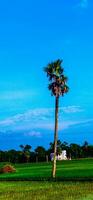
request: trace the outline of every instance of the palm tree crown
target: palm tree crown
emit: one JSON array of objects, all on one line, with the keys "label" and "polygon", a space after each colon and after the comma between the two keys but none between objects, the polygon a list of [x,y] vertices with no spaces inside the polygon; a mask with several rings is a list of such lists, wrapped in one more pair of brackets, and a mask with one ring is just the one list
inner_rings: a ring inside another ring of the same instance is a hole
[{"label": "palm tree crown", "polygon": [[57,97],[62,96],[60,95],[64,96],[64,94],[68,92],[69,89],[67,85],[66,86],[67,78],[64,74],[63,75],[64,70],[62,66],[61,65],[63,62],[64,61],[59,59],[54,62],[49,63],[47,66],[47,67],[44,68],[44,70],[47,74],[48,79],[49,77],[49,82],[50,82],[48,87],[51,92],[51,94]]}]

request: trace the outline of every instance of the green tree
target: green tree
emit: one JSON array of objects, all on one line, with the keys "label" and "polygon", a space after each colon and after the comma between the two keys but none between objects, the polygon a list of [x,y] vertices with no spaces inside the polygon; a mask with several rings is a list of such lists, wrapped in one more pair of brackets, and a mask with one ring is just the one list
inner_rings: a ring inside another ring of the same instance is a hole
[{"label": "green tree", "polygon": [[70,146],[70,150],[72,158],[76,159],[81,157],[82,154],[82,150],[80,145],[73,143],[71,143]]},{"label": "green tree", "polygon": [[35,150],[36,153],[38,157],[39,161],[45,161],[46,155],[46,151],[44,147],[40,146],[38,146]]},{"label": "green tree", "polygon": [[[63,153],[62,152],[62,146],[61,148],[62,144],[60,140],[57,140],[57,149],[56,153],[59,154]],[[53,153],[54,149],[54,141],[53,143],[51,142],[50,141],[50,146],[48,150],[49,155],[51,153]]]},{"label": "green tree", "polygon": [[85,141],[82,147],[83,153],[83,157],[88,157],[89,155],[89,154],[88,150],[89,146],[87,141]]},{"label": "green tree", "polygon": [[29,162],[30,156],[30,151],[32,147],[31,146],[27,144],[28,145],[20,145],[21,150],[22,148],[23,161],[24,163],[24,161]]},{"label": "green tree", "polygon": [[69,89],[67,85],[66,86],[67,78],[64,74],[64,70],[62,66],[63,60],[58,59],[58,60],[55,61],[48,64],[44,69],[44,70],[46,73],[49,80],[49,83],[48,88],[51,92],[52,95],[55,96],[55,124],[54,141],[54,158],[53,162],[52,177],[55,178],[56,172],[56,159],[57,147],[58,131],[58,116],[59,102],[59,98],[60,96],[64,96],[64,94],[68,92]]}]

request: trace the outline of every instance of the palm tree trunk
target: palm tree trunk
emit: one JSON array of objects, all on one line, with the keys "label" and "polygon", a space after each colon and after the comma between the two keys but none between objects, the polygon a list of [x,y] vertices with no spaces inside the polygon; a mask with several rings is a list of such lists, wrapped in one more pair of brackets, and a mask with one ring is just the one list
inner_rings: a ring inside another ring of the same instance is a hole
[{"label": "palm tree trunk", "polygon": [[55,100],[55,126],[54,139],[54,155],[53,164],[52,173],[52,177],[55,178],[56,174],[56,160],[57,146],[58,132],[58,111],[59,101],[59,97],[56,97]]}]

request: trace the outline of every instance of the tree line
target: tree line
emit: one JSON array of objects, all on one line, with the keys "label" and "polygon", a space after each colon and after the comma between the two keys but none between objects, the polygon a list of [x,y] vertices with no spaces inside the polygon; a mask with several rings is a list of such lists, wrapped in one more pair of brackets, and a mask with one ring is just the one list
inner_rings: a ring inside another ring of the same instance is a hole
[{"label": "tree line", "polygon": [[[46,162],[50,161],[50,154],[54,152],[54,143],[51,142],[48,149],[46,149],[42,146],[37,146],[35,150],[33,152],[32,150],[32,146],[27,144],[28,145],[20,145],[20,150],[10,149],[12,150],[4,151],[0,150],[0,162],[4,162],[19,163],[37,162]],[[81,145],[73,143],[69,144],[66,142],[61,142],[59,139],[57,142],[57,151],[56,155],[61,154],[62,150],[66,150],[67,154],[67,158],[76,159],[84,158],[93,157],[93,145],[88,144],[88,143],[86,140],[83,145]]]}]

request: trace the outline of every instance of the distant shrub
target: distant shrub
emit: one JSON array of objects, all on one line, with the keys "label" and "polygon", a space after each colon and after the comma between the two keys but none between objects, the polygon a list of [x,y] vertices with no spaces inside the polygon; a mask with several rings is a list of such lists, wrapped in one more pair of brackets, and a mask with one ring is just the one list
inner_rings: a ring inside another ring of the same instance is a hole
[{"label": "distant shrub", "polygon": [[12,165],[8,164],[6,165],[5,165],[0,169],[0,173],[9,173],[16,172],[16,170]]}]

